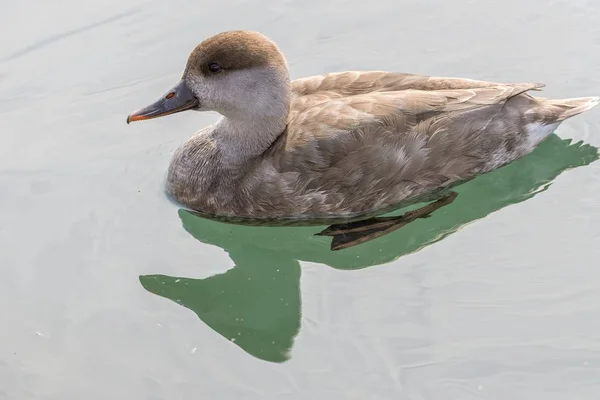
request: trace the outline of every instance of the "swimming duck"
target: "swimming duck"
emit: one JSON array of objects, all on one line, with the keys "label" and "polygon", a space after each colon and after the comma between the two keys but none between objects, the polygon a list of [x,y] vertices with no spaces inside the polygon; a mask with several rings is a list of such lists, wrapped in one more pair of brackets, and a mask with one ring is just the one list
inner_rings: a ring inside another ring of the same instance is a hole
[{"label": "swimming duck", "polygon": [[[333,236],[332,250],[342,249],[382,236],[453,201],[456,197],[453,187],[511,162],[530,153],[566,119],[590,109],[598,103],[598,97],[551,100],[529,95],[545,85],[537,83],[500,83],[448,77],[435,77],[387,71],[348,71],[308,77],[291,81],[285,57],[274,42],[261,33],[249,31],[228,31],[214,35],[201,42],[190,54],[180,81],[156,102],[129,115],[126,123],[160,117],[188,110],[218,112],[222,117],[185,141],[174,153],[167,173],[166,190],[170,197],[185,207],[204,215],[253,220],[289,220],[332,221],[333,225],[318,234]],[[424,207],[394,217],[375,217],[385,211],[420,202],[432,202]]]}]

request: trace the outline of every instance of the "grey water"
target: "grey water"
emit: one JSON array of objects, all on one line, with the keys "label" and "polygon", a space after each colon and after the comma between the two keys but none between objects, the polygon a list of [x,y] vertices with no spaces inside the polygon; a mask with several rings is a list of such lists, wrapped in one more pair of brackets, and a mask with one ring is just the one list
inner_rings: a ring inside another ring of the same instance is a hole
[{"label": "grey water", "polygon": [[600,392],[600,194],[600,107],[568,120],[530,156],[461,186],[456,202],[387,236],[341,252],[330,252],[328,239],[314,235],[320,227],[246,227],[205,220],[177,208],[164,196],[163,183],[170,156],[179,143],[219,116],[215,113],[185,113],[145,123],[126,125],[126,115],[160,95],[179,78],[190,50],[205,37],[230,28],[262,31],[276,41],[286,55],[293,79],[332,71],[374,69],[509,82],[542,82],[547,85],[540,95],[559,98],[600,95],[600,3],[589,0],[421,1],[197,1],[101,0],[87,1],[0,0],[0,399],[333,399],[544,399],[597,399]]}]

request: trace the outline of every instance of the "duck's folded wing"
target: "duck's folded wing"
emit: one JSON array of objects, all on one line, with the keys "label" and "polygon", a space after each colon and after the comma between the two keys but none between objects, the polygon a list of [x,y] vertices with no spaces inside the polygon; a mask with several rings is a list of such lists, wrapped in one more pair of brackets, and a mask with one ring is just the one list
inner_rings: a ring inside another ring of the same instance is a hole
[{"label": "duck's folded wing", "polygon": [[[408,133],[411,127],[424,120],[435,117],[455,117],[456,113],[471,111],[470,119],[487,119],[488,115],[503,107],[508,100],[529,91],[541,88],[543,85],[535,83],[524,83],[478,88],[428,91],[422,90],[385,91],[360,95],[341,97],[316,97],[294,102],[290,111],[287,135],[291,145],[296,140],[298,144],[340,135],[369,127],[373,124],[383,125],[399,134]],[[526,96],[524,101],[535,101],[530,96]]]},{"label": "duck's folded wing", "polygon": [[429,91],[442,90],[467,89],[503,86],[503,84],[492,82],[450,77],[436,77],[414,74],[396,72],[376,71],[350,71],[327,74],[298,79],[292,82],[292,90],[298,96],[320,95],[326,93],[330,96],[336,97],[351,96],[374,92],[399,91],[412,89]]},{"label": "duck's folded wing", "polygon": [[388,91],[327,99],[315,97],[312,102],[307,101],[300,107],[292,105],[287,129],[259,161],[255,174],[248,176],[249,187],[268,186],[273,193],[285,193],[268,199],[272,202],[282,197],[296,199],[293,209],[318,209],[324,212],[347,213],[365,212],[398,203],[407,199],[423,199],[441,189],[472,178],[512,160],[522,151],[524,113],[537,103],[535,98],[523,93],[541,86],[536,84],[516,84],[477,88],[427,91],[419,90]]},{"label": "duck's folded wing", "polygon": [[[375,170],[384,165],[394,164],[398,154],[422,160],[427,152],[441,154],[450,162],[452,158],[472,158],[472,154],[477,154],[482,159],[487,156],[476,147],[489,148],[490,152],[508,138],[518,134],[519,127],[511,126],[501,131],[497,116],[501,112],[522,111],[512,105],[505,109],[508,100],[531,90],[541,88],[541,84],[525,83],[478,88],[428,91],[411,89],[402,91],[373,93],[330,99],[292,108],[287,130],[270,153],[277,163],[279,170],[315,172],[336,166],[356,163]],[[524,95],[521,102],[535,102],[532,97]],[[509,121],[519,121],[518,117],[512,116]],[[483,131],[488,137],[481,138]]]}]

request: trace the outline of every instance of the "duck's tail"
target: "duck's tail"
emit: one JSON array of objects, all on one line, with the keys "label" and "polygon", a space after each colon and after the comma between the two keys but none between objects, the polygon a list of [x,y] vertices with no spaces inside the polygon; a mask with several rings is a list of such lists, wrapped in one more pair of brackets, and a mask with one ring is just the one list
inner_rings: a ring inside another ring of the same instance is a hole
[{"label": "duck's tail", "polygon": [[600,97],[580,97],[582,98],[559,99],[544,99],[538,98],[541,104],[539,108],[535,111],[543,116],[545,120],[551,123],[561,122],[569,118],[589,110],[595,106],[600,102]]}]

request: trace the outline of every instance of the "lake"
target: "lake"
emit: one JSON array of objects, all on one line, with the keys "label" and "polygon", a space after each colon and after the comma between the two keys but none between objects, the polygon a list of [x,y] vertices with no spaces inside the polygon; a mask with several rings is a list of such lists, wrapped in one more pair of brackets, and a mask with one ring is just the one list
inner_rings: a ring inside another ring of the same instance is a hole
[{"label": "lake", "polygon": [[313,235],[324,227],[252,227],[205,220],[178,208],[164,194],[163,184],[170,157],[179,143],[219,117],[214,113],[185,113],[137,124],[125,124],[128,113],[157,99],[179,79],[190,51],[206,37],[228,29],[255,29],[275,40],[287,58],[293,79],[332,71],[376,69],[507,82],[545,82],[541,96],[560,98],[600,95],[600,3],[589,0],[475,1],[263,1],[79,1],[0,0],[0,316],[0,399],[313,399],[544,399],[596,399],[600,390],[600,293],[598,264],[600,243],[600,106],[565,122],[533,154],[459,187],[456,202],[387,236],[346,250],[330,252],[328,238]]}]

